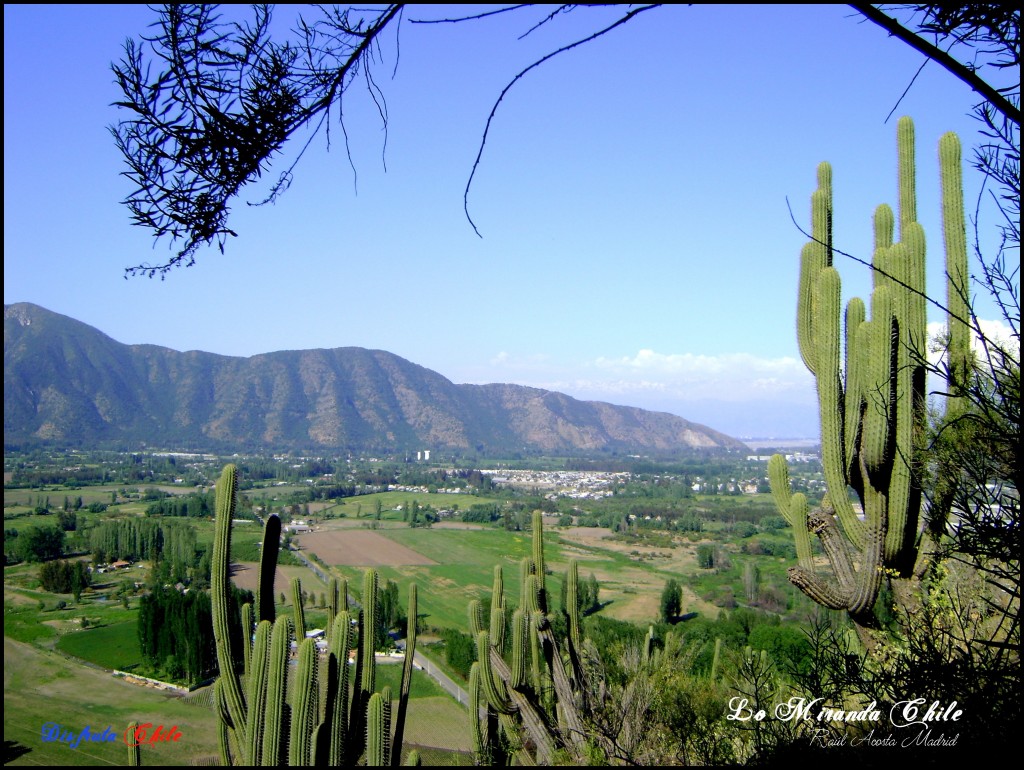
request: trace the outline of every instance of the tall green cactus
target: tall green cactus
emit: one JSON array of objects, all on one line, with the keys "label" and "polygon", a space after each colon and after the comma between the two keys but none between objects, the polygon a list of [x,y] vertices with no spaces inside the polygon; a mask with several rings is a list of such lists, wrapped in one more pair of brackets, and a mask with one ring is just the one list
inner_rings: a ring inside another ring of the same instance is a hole
[{"label": "tall green cactus", "polygon": [[266,620],[273,623],[275,619],[274,590],[274,582],[280,545],[281,529],[281,522],[278,516],[268,516],[265,524],[261,552],[259,589],[256,595],[256,622]]},{"label": "tall green cactus", "polygon": [[339,590],[337,578],[331,577],[328,584],[327,603],[327,625],[326,632],[329,643],[332,637],[333,631],[334,620],[337,615],[339,610],[338,591]]},{"label": "tall green cactus", "polygon": [[[234,513],[237,482],[237,471],[235,465],[226,465],[217,485],[214,547],[211,562],[211,607],[223,698],[230,724],[229,728],[243,732],[246,721],[246,705],[243,697],[241,680],[234,668],[232,654],[229,616],[230,612],[230,581],[229,572],[231,523]],[[244,639],[241,643],[248,644],[250,640]]]},{"label": "tall green cactus", "polygon": [[298,577],[292,577],[290,582],[296,637],[300,640],[305,638],[306,631],[303,596],[301,581]]},{"label": "tall green cactus", "polygon": [[[274,616],[272,583],[275,571],[279,522],[272,516],[265,529],[264,555],[274,554],[261,565],[256,627],[253,634],[253,607],[243,608],[242,639],[231,639],[228,607],[230,591],[229,567],[230,531],[237,485],[237,470],[231,464],[225,468],[217,487],[215,536],[211,587],[215,640],[221,674],[214,686],[221,758],[225,764],[262,765],[359,764],[365,748],[369,765],[399,763],[415,648],[416,586],[410,588],[409,612],[410,622],[402,687],[399,696],[395,739],[391,739],[391,695],[387,687],[383,693],[373,693],[375,680],[374,655],[377,575],[373,570],[367,572],[358,637],[355,684],[350,688],[348,658],[353,632],[347,598],[347,583],[331,583],[333,618],[325,670],[325,698],[320,700],[320,656],[314,639],[304,639],[301,582],[292,581],[294,616]],[[299,642],[297,670],[292,687],[288,687],[288,657],[293,638]],[[241,678],[232,666],[232,643],[245,649],[245,675]],[[368,723],[368,707],[376,701]]]},{"label": "tall green cactus", "polygon": [[807,527],[808,505],[806,496],[802,493],[791,494],[788,470],[785,458],[781,455],[774,455],[769,462],[769,479],[774,502],[778,511],[794,530],[797,556],[800,566],[809,569],[813,569],[813,561],[810,537]]},{"label": "tall green cactus", "polygon": [[[395,725],[393,741],[394,746],[401,747],[403,742],[408,700],[413,669],[413,659],[412,655],[407,654],[404,661],[399,701],[398,711],[395,717]],[[417,615],[418,611],[417,588],[416,584],[410,584],[409,591],[407,622],[406,648],[415,648],[417,633]],[[392,753],[392,766],[399,766],[400,758],[400,749]]]},{"label": "tall green cactus", "polygon": [[[128,762],[129,766],[141,766],[141,753],[139,741],[137,741],[128,744]],[[138,725],[134,721],[129,723],[125,734],[131,733],[134,734]]]},{"label": "tall green cactus", "polygon": [[[543,573],[544,556],[542,515],[536,511],[533,518],[533,558],[524,560],[520,573],[520,606],[513,612],[509,645],[510,664],[503,657],[503,645],[494,642],[505,637],[503,583],[500,568],[496,570],[492,600],[491,629],[484,628],[484,614],[479,601],[471,602],[469,612],[470,626],[477,643],[478,659],[471,674],[471,697],[477,697],[477,688],[486,701],[488,723],[499,722],[509,748],[520,764],[550,764],[563,754],[575,762],[585,760],[587,736],[580,713],[586,703],[583,642],[577,601],[567,602],[569,632],[564,639],[557,639],[548,615],[546,582]],[[478,722],[473,730],[475,753],[481,757],[492,756],[502,750],[491,730],[486,738]],[[568,582],[567,595],[578,596],[578,570],[573,562],[565,578]]]},{"label": "tall green cactus", "polygon": [[296,679],[291,710],[291,725],[289,741],[289,766],[305,766],[311,764],[314,731],[318,723],[316,697],[318,690],[317,665],[318,655],[314,638],[306,638],[299,643]]},{"label": "tall green cactus", "polygon": [[[799,565],[789,570],[790,580],[814,601],[829,608],[846,610],[862,626],[873,625],[872,609],[885,577],[910,578],[918,558],[923,496],[921,439],[926,423],[925,365],[927,348],[924,232],[916,217],[913,123],[904,117],[898,125],[899,242],[892,242],[895,218],[887,205],[877,208],[875,218],[874,284],[869,321],[863,300],[852,298],[845,311],[845,333],[840,327],[840,278],[832,263],[832,170],[826,162],[818,167],[818,188],[812,196],[812,241],[803,247],[797,314],[798,339],[804,363],[816,378],[821,426],[822,463],[828,491],[820,509],[808,515],[804,496],[791,493],[784,458],[776,454],[769,463],[769,476],[776,505],[796,531]],[[961,362],[966,348],[966,250],[963,239],[963,201],[959,178],[959,142],[952,133],[942,138],[940,157],[950,306],[950,335]],[[834,573],[831,581],[815,572],[806,531],[817,534]],[[859,518],[850,499],[850,488],[858,495],[865,518]],[[963,302],[954,305],[953,294]]]},{"label": "tall green cactus", "polygon": [[260,745],[261,765],[281,765],[289,726],[286,701],[287,667],[291,636],[291,621],[286,615],[277,618],[273,627],[267,673],[267,692],[263,720],[264,725],[262,739],[257,733],[249,737],[254,749],[249,764],[255,764],[255,746]]},{"label": "tall green cactus", "polygon": [[389,726],[386,714],[385,702],[381,693],[373,693],[369,700],[367,722],[367,742],[368,746],[367,761],[368,766],[388,766],[388,737]]}]

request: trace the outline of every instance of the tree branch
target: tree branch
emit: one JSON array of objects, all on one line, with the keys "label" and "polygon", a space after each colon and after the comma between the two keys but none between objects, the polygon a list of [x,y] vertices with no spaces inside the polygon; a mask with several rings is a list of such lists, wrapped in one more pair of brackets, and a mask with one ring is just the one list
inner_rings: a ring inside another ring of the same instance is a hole
[{"label": "tree branch", "polygon": [[1020,110],[994,88],[982,79],[972,70],[945,52],[904,27],[872,5],[868,4],[851,3],[850,7],[923,54],[928,58],[938,63],[981,95],[1008,119],[1020,126]]},{"label": "tree branch", "polygon": [[626,23],[640,13],[660,7],[661,4],[652,4],[635,8],[610,25],[584,38],[562,47],[540,58],[519,72],[504,88],[495,102],[487,119],[478,151],[472,167],[471,172],[464,191],[464,209],[467,219],[478,236],[482,237],[468,210],[468,195],[485,147],[491,125],[497,110],[505,96],[514,85],[529,72],[554,57],[593,40]]}]

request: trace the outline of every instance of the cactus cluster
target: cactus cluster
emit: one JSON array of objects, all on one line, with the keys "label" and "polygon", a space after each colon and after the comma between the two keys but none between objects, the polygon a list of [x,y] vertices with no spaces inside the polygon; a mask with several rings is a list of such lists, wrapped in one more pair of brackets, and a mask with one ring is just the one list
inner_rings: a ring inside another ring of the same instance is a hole
[{"label": "cactus cluster", "polygon": [[[346,581],[330,580],[328,653],[323,661],[314,640],[305,638],[299,580],[291,582],[295,617],[274,617],[273,584],[281,525],[276,516],[270,516],[265,526],[264,547],[256,609],[243,605],[241,639],[230,636],[228,600],[230,536],[237,483],[237,469],[230,464],[223,469],[216,493],[216,527],[211,576],[211,600],[220,675],[215,683],[215,702],[218,715],[221,760],[223,764],[262,765],[356,765],[365,754],[366,765],[399,765],[415,648],[417,600],[415,584],[409,587],[409,625],[402,684],[392,735],[391,692],[374,692],[375,676],[374,637],[377,577],[374,570],[367,571],[361,606],[354,615],[349,608]],[[288,685],[288,665],[293,638],[298,641],[297,664],[291,689]],[[245,665],[241,675],[233,668],[231,651],[233,645],[242,645]],[[348,657],[354,643],[358,650],[351,687]]]},{"label": "cactus cluster", "polygon": [[504,581],[501,566],[496,566],[488,626],[482,604],[476,599],[469,606],[470,629],[477,642],[477,660],[471,668],[469,688],[474,750],[478,764],[503,764],[509,759],[521,764],[551,764],[555,758],[584,759],[588,738],[581,716],[586,707],[583,639],[578,607],[578,567],[573,561],[567,573],[566,638],[558,639],[552,626],[545,575],[542,515],[535,511],[533,518],[533,557],[522,560],[520,572],[520,600],[509,621],[504,595]]},{"label": "cactus cluster", "polygon": [[[826,162],[818,166],[818,188],[812,196],[812,239],[802,250],[797,322],[801,357],[816,379],[821,427],[822,464],[828,491],[820,509],[810,514],[803,494],[791,494],[785,459],[777,454],[769,462],[769,476],[776,505],[795,530],[799,565],[789,570],[790,581],[821,606],[847,610],[860,625],[872,625],[872,610],[885,576],[912,577],[918,556],[922,502],[922,439],[926,426],[925,383],[927,348],[924,233],[916,214],[914,131],[910,118],[902,118],[898,124],[899,186],[899,241],[894,241],[895,216],[888,205],[879,206],[874,217],[873,287],[869,321],[865,304],[859,297],[848,301],[841,329],[840,277],[833,264],[831,167]],[[967,267],[958,138],[948,133],[940,141],[952,372],[963,372],[967,359]],[[814,570],[808,531],[816,533],[831,566],[834,579],[826,579]],[[863,519],[856,513],[848,490],[855,491],[863,511]]]}]

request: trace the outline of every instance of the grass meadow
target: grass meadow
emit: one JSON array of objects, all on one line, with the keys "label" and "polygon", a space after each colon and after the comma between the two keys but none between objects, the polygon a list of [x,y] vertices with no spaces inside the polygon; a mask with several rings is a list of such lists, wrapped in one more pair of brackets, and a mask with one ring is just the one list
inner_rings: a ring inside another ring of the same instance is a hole
[{"label": "grass meadow", "polygon": [[[4,628],[5,747],[11,764],[64,765],[126,764],[128,754],[123,742],[82,744],[78,749],[41,740],[40,729],[45,722],[56,722],[71,730],[111,726],[120,735],[130,720],[180,726],[182,743],[144,748],[143,764],[185,764],[206,761],[217,755],[216,724],[208,699],[199,692],[185,700],[116,679],[106,669],[132,670],[142,662],[135,630],[138,596],[131,596],[127,609],[113,595],[124,579],[144,580],[142,569],[93,586],[76,605],[70,596],[50,595],[39,588],[38,564],[5,567]],[[671,537],[666,535],[617,536],[604,529],[554,526],[555,517],[545,521],[545,556],[549,596],[557,597],[569,561],[578,560],[581,577],[595,576],[600,584],[600,614],[645,625],[658,619],[661,592],[668,578],[678,578],[684,586],[683,611],[713,618],[720,610],[719,596],[742,593],[743,564],[755,558],[763,580],[782,581],[790,559],[745,554],[742,542],[718,531]],[[411,581],[419,585],[419,614],[422,627],[467,629],[467,607],[471,600],[489,601],[495,565],[503,569],[507,604],[518,606],[520,560],[532,554],[532,533],[447,522],[428,528],[410,528],[395,509],[413,500],[439,509],[485,502],[483,498],[403,492],[391,492],[349,499],[314,512],[318,527],[341,536],[349,529],[367,527],[386,540],[392,554],[407,549],[435,564],[386,563],[377,567],[382,580],[396,580],[404,604]],[[468,713],[423,675],[417,672],[409,714],[408,744],[468,751]],[[255,588],[262,528],[253,524],[236,524],[232,531],[232,555],[238,564],[234,579],[239,586]],[[328,586],[308,568],[284,554],[274,586],[280,612],[291,612],[290,579],[297,576],[318,605]],[[5,526],[18,528],[56,519],[30,513],[37,491],[15,502],[5,493]],[[730,554],[732,566],[715,571],[698,569],[697,548],[713,539]],[[348,579],[351,595],[359,596],[365,565],[375,562],[331,564],[328,550],[322,549],[328,573]],[[212,545],[213,521],[193,520],[199,544]],[[324,608],[306,605],[307,628],[323,627],[327,618]],[[378,680],[397,689],[401,666],[380,666]],[[427,749],[424,761],[449,764],[466,761],[466,755],[435,756]],[[317,553],[316,534],[299,539],[306,557]],[[100,515],[141,512],[131,501]],[[91,489],[92,496],[109,503],[110,491]],[[50,492],[51,505],[63,504],[63,493]],[[377,499],[381,501],[382,521],[374,519]],[[24,515],[7,518],[21,504]]]}]

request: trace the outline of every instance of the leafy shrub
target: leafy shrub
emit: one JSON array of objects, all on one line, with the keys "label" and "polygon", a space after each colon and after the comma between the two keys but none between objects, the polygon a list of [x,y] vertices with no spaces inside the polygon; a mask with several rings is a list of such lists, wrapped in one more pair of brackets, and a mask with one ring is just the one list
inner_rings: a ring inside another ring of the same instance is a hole
[{"label": "leafy shrub", "polygon": [[468,679],[471,667],[476,658],[476,646],[471,635],[452,629],[444,629],[443,636],[445,644],[445,656],[447,664],[465,678]]},{"label": "leafy shrub", "polygon": [[757,526],[749,522],[743,521],[736,523],[733,528],[733,534],[741,538],[749,538],[758,532]]},{"label": "leafy shrub", "polygon": [[697,547],[697,560],[698,566],[702,569],[713,569],[715,565],[715,546],[712,544],[702,544]]}]

